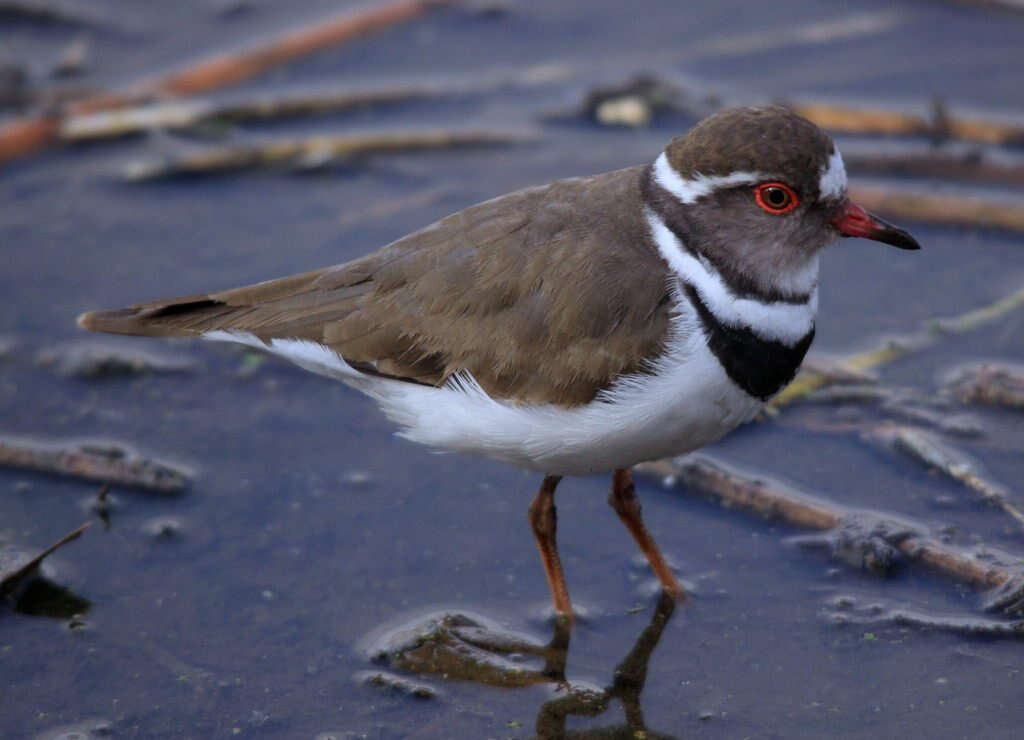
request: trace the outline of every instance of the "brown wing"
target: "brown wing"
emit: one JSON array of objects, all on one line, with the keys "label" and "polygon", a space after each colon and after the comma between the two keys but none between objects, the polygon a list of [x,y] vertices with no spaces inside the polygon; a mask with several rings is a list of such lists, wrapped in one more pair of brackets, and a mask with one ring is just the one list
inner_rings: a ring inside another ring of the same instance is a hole
[{"label": "brown wing", "polygon": [[325,343],[356,367],[412,381],[438,385],[458,370],[468,370],[493,397],[568,405],[584,403],[622,374],[644,369],[644,361],[658,355],[669,323],[668,272],[646,233],[639,185],[639,167],[517,192],[463,210],[360,259],[337,266],[226,291],[85,314],[78,322],[89,330],[153,336],[195,335],[218,329],[250,332],[261,338],[300,338]]}]

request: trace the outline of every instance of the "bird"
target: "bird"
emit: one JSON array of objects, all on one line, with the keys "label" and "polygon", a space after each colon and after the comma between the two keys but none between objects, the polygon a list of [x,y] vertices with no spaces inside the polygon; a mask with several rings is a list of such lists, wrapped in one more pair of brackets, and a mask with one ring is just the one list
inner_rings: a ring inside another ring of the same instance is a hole
[{"label": "bird", "polygon": [[544,477],[528,512],[556,615],[572,618],[573,608],[557,548],[555,490],[564,476],[611,473],[609,503],[635,540],[665,592],[680,599],[685,593],[642,519],[630,468],[641,462],[685,453],[707,445],[751,418],[794,377],[815,335],[820,253],[841,237],[861,237],[909,250],[920,248],[913,236],[850,201],[843,159],[833,140],[813,123],[784,106],[726,108],[670,141],[650,164],[519,190],[466,208],[350,262],[246,286],[82,314],[77,323],[87,330],[153,337],[199,337],[256,347],[355,388],[373,399],[406,439],[444,451],[479,454],[531,470]]}]

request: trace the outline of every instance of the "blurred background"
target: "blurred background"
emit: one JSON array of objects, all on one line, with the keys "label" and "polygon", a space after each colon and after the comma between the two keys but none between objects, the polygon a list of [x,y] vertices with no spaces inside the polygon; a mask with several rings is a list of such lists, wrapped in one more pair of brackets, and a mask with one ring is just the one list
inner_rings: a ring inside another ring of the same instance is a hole
[{"label": "blurred background", "polygon": [[[427,2],[0,0],[0,556],[0,737],[311,737],[334,738],[709,737],[714,738],[1015,737],[1021,724],[1024,423],[1024,197],[1024,8],[1013,0],[865,2]],[[826,253],[812,369],[775,413],[726,437],[694,469],[666,463],[637,479],[647,523],[695,596],[674,610],[665,605],[606,501],[608,478],[568,479],[559,490],[560,546],[574,600],[585,613],[568,638],[556,632],[526,514],[538,477],[492,462],[433,453],[400,440],[368,400],[340,385],[236,347],[84,336],[73,323],[80,311],[229,287],[347,261],[470,204],[522,187],[648,162],[698,119],[727,104],[789,103],[835,134],[859,200],[913,232],[925,248],[913,255],[850,239]],[[744,510],[743,493],[760,477],[778,494],[769,519]],[[89,521],[92,526],[41,562],[45,550]],[[805,496],[816,496],[817,527],[807,527]]]}]

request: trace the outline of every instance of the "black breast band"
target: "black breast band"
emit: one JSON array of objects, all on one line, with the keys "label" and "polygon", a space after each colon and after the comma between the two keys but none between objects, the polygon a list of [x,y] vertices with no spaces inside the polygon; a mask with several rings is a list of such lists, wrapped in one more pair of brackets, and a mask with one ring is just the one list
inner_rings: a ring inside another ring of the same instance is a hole
[{"label": "black breast band", "polygon": [[697,312],[707,337],[709,347],[731,380],[749,394],[763,401],[767,400],[793,379],[814,337],[815,331],[813,326],[795,345],[790,346],[778,341],[761,339],[750,328],[729,326],[720,322],[704,302],[694,286],[684,282],[683,286],[688,297]]}]

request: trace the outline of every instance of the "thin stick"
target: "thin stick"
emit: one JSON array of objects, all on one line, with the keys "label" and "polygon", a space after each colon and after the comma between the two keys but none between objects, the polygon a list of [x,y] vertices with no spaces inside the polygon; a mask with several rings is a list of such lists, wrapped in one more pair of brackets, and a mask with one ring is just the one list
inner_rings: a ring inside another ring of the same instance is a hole
[{"label": "thin stick", "polygon": [[451,0],[401,0],[388,4],[345,13],[314,25],[296,30],[251,49],[219,56],[190,65],[183,70],[143,85],[143,90],[177,96],[192,95],[237,84],[272,68],[323,49],[373,34],[421,15],[431,9],[446,4]]},{"label": "thin stick", "polygon": [[190,475],[187,471],[156,460],[143,457],[125,447],[108,443],[89,445],[73,443],[44,443],[2,436],[0,440],[0,467],[11,467],[105,483],[107,482],[165,493],[178,493],[187,487]]},{"label": "thin stick", "polygon": [[255,121],[344,111],[438,97],[454,90],[431,85],[363,90],[332,90],[229,101],[203,100],[176,100],[114,110],[68,116],[61,122],[59,136],[62,141],[75,142],[115,138],[155,129],[176,130],[191,128],[212,121]]},{"label": "thin stick", "polygon": [[1014,146],[1024,144],[1024,124],[952,116],[941,109],[930,117],[876,108],[819,102],[789,103],[791,108],[821,127],[837,133],[878,134],[893,136],[922,136],[930,138],[955,138],[989,144]]},{"label": "thin stick", "polygon": [[59,137],[62,141],[73,142],[108,139],[140,133],[154,129],[181,130],[216,121],[240,122],[272,120],[291,117],[320,115],[416,101],[490,93],[511,88],[530,89],[566,80],[566,72],[563,68],[538,67],[511,76],[489,77],[460,82],[426,83],[351,89],[302,89],[243,97],[199,99],[177,99],[91,113],[69,114],[60,123]]},{"label": "thin stick", "polygon": [[77,539],[91,526],[91,522],[87,522],[78,528],[60,538],[59,540],[29,560],[14,571],[5,575],[0,582],[0,592],[10,588],[42,563],[45,558],[59,548]]},{"label": "thin stick", "polygon": [[[714,499],[724,506],[741,510],[765,518],[783,521],[794,526],[819,530],[833,530],[858,512],[852,509],[846,509],[820,498],[788,490],[772,482],[741,474],[706,459],[692,456],[678,460],[662,460],[637,466],[634,470],[637,474],[656,478],[664,483],[670,482],[674,490],[697,492]],[[895,516],[865,511],[864,516],[884,524],[876,530],[897,533],[889,544],[908,557],[957,580],[985,589],[1014,587],[1024,589],[1024,575],[997,564],[975,558],[920,532],[907,533],[906,522]]]},{"label": "thin stick", "polygon": [[[877,346],[868,350],[850,355],[836,364],[851,372],[860,372],[882,366],[897,359],[933,346],[946,333],[963,333],[980,327],[1000,318],[1024,305],[1024,286],[1016,291],[992,303],[946,319],[930,320],[914,334],[896,339],[887,339]],[[769,408],[777,409],[833,382],[828,374],[803,373],[769,402]]]},{"label": "thin stick", "polygon": [[[91,113],[136,105],[161,97],[191,95],[235,85],[282,64],[327,48],[370,35],[419,16],[436,7],[450,3],[454,0],[396,0],[385,5],[348,12],[284,34],[252,48],[218,56],[191,64],[180,71],[140,83],[123,92],[95,96],[71,105],[66,113],[71,115]],[[15,120],[0,128],[0,165],[18,157],[31,155],[56,142],[60,125],[52,116],[35,116]]]},{"label": "thin stick", "polygon": [[953,179],[1008,185],[1024,185],[1024,165],[1003,163],[982,157],[978,152],[952,153],[935,151],[874,154],[844,151],[843,156],[846,167],[849,171],[856,173]]},{"label": "thin stick", "polygon": [[131,181],[141,181],[223,173],[236,170],[287,165],[321,166],[331,162],[358,155],[505,145],[527,141],[529,136],[522,133],[483,131],[416,131],[410,132],[355,135],[318,136],[302,139],[281,139],[259,144],[206,150],[166,159],[136,161],[126,166],[123,172],[124,178]]}]

